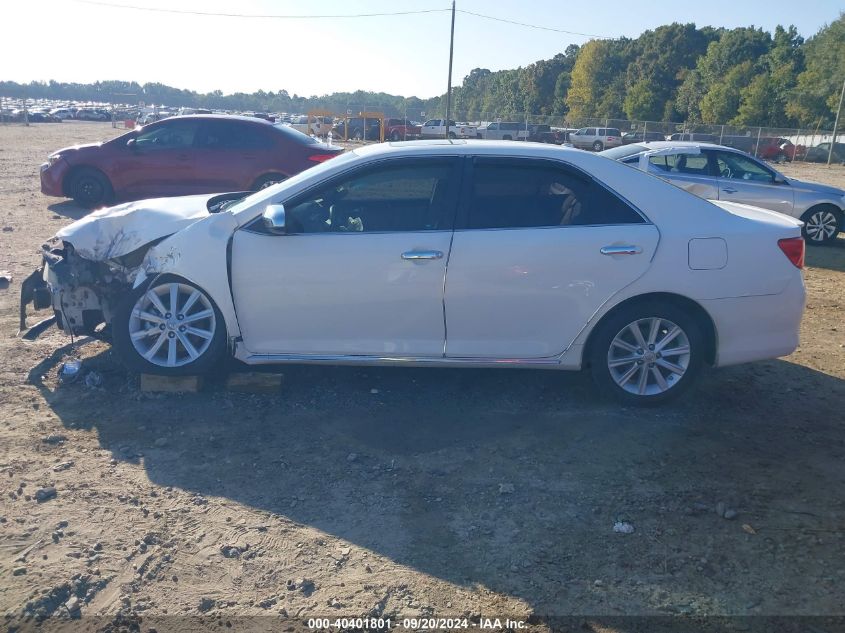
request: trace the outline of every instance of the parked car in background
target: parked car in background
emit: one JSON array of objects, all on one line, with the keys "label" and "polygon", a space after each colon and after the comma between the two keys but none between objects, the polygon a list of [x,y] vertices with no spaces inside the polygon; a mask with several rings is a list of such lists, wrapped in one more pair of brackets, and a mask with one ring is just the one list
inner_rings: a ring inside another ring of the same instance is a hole
[{"label": "parked car in background", "polygon": [[772,210],[804,221],[803,235],[810,244],[831,243],[842,228],[845,215],[845,190],[786,177],[766,163],[746,153],[729,147],[702,143],[665,141],[645,145],[633,144],[605,151],[602,155],[649,172],[702,198],[742,203]]},{"label": "parked car in background", "polygon": [[718,141],[719,137],[708,133],[694,132],[696,133],[674,133],[661,140],[674,141],[683,141],[687,142],[691,141],[711,143],[714,143]]},{"label": "parked car in background", "polygon": [[[425,122],[421,127],[421,136],[424,138],[446,138],[447,134],[447,128],[445,119],[432,119]],[[448,138],[477,138],[477,133],[476,127],[466,124],[460,124],[450,119],[448,126]]]},{"label": "parked car in background", "polygon": [[553,128],[549,125],[545,124],[529,124],[529,130],[528,141],[560,145],[569,141],[569,133],[575,130],[568,130],[560,128]]},{"label": "parked car in background", "polygon": [[149,197],[232,191],[257,190],[287,178],[340,153],[343,149],[321,143],[282,124],[274,124],[258,119],[221,115],[190,115],[166,119],[143,127],[103,143],[73,146],[54,152],[41,167],[41,190],[45,195],[72,198],[82,206],[94,207],[116,200],[128,200]]},{"label": "parked car in background", "polygon": [[67,108],[53,108],[49,113],[55,117],[63,120],[72,119],[74,115],[73,111]]},{"label": "parked car in background", "polygon": [[762,137],[755,145],[755,153],[757,157],[774,162],[781,162],[794,160],[799,150],[790,140],[782,137]]},{"label": "parked car in background", "polygon": [[622,143],[620,130],[617,128],[610,128],[590,127],[588,128],[582,128],[570,134],[570,141],[574,147],[582,149],[591,149],[594,151],[601,151],[608,148],[618,147]]},{"label": "parked car in background", "polygon": [[377,141],[381,139],[381,121],[377,118],[373,118],[354,117],[341,121],[334,126],[333,132],[333,136],[337,138],[345,138],[353,140],[370,140]]},{"label": "parked car in background", "polygon": [[624,145],[634,143],[639,143],[655,141],[661,141],[665,140],[664,134],[654,131],[643,131],[635,131],[627,132],[622,135],[622,144]]},{"label": "parked car in background", "polygon": [[396,141],[408,140],[420,138],[421,134],[421,126],[414,122],[406,119],[398,118],[389,118],[385,120],[385,140]]},{"label": "parked car in background", "polygon": [[74,118],[78,120],[93,121],[107,121],[111,120],[111,114],[108,112],[100,109],[88,108],[81,108],[76,113]]},{"label": "parked car in background", "polygon": [[27,114],[27,120],[32,123],[60,123],[64,120],[55,116],[48,112],[40,111],[34,111]]},{"label": "parked car in background", "polygon": [[[809,162],[818,162],[825,163],[827,162],[831,144],[826,142],[807,149],[804,159]],[[831,158],[832,163],[842,164],[845,163],[845,143],[836,142],[834,146]]]},{"label": "parked car in background", "polygon": [[530,134],[528,127],[525,122],[516,122],[499,121],[488,123],[477,128],[476,133],[476,138],[487,140],[527,140]]},{"label": "parked car in background", "polygon": [[589,369],[601,390],[633,405],[658,404],[683,393],[705,365],[724,366],[787,355],[796,348],[805,295],[801,272],[804,250],[798,220],[746,206],[701,200],[653,177],[585,152],[531,144],[468,141],[463,143],[380,144],[354,151],[254,195],[232,194],[143,201],[105,210],[63,228],[33,279],[46,286],[61,328],[79,335],[95,333],[99,323],[108,322],[116,354],[134,371],[171,375],[208,373],[230,354],[246,364],[301,363],[542,368],[568,370]]}]

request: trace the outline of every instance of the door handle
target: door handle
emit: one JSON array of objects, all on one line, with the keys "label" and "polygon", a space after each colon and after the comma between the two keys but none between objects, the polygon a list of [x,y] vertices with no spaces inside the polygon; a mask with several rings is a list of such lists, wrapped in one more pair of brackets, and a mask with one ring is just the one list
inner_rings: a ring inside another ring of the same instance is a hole
[{"label": "door handle", "polygon": [[605,246],[600,249],[600,253],[603,255],[633,255],[642,253],[642,248],[635,245],[626,245],[624,246]]},{"label": "door handle", "polygon": [[443,252],[435,250],[423,250],[419,251],[408,251],[401,254],[401,258],[404,260],[422,260],[441,259],[443,256]]},{"label": "door handle", "polygon": [[737,191],[736,189],[729,187],[725,187],[727,188],[723,188],[722,190],[727,193],[736,193]]}]

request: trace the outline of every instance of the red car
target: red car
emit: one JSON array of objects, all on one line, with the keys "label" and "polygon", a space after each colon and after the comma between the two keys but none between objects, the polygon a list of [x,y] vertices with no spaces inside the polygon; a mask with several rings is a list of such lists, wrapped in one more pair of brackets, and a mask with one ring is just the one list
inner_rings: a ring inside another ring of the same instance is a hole
[{"label": "red car", "polygon": [[767,160],[776,162],[791,161],[802,156],[806,149],[804,146],[798,145],[797,146],[787,139],[780,137],[761,137],[756,153],[758,157]]},{"label": "red car", "polygon": [[411,121],[399,118],[387,118],[385,121],[385,129],[384,140],[388,141],[399,141],[407,139],[416,139],[421,137],[421,126],[415,125]]},{"label": "red car", "polygon": [[256,118],[221,115],[197,115],[174,117],[155,122],[103,143],[74,146],[54,152],[41,167],[41,190],[45,195],[71,198],[84,207],[95,207],[115,201],[205,193],[257,190],[284,179],[341,153],[341,148],[324,144],[287,126],[278,125]]}]

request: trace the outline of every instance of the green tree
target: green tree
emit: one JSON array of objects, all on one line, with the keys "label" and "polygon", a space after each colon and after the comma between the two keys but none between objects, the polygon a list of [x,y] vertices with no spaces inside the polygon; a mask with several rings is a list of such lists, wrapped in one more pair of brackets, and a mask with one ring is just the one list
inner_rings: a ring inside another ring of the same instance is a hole
[{"label": "green tree", "polygon": [[807,41],[803,48],[806,69],[798,75],[796,86],[787,100],[786,111],[803,125],[813,124],[820,119],[828,124],[832,124],[845,76],[845,12],[838,19],[822,28],[816,35]]}]

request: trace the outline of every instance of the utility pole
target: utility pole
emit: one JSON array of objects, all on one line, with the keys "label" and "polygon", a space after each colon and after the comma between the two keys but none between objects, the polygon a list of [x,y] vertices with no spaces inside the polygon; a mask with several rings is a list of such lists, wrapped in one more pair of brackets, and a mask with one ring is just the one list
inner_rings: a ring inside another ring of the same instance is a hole
[{"label": "utility pole", "polygon": [[832,155],[834,147],[836,140],[836,136],[842,108],[843,104],[843,98],[845,98],[845,80],[844,80],[839,102],[837,113],[834,124],[833,133],[828,156],[827,163],[828,167],[831,163]]},{"label": "utility pole", "polygon": [[452,72],[453,57],[454,35],[455,13],[455,0],[452,0],[451,17],[451,27],[450,48],[448,74],[447,96],[446,109],[445,134],[445,138],[449,139],[449,125],[451,114],[451,94]]}]

